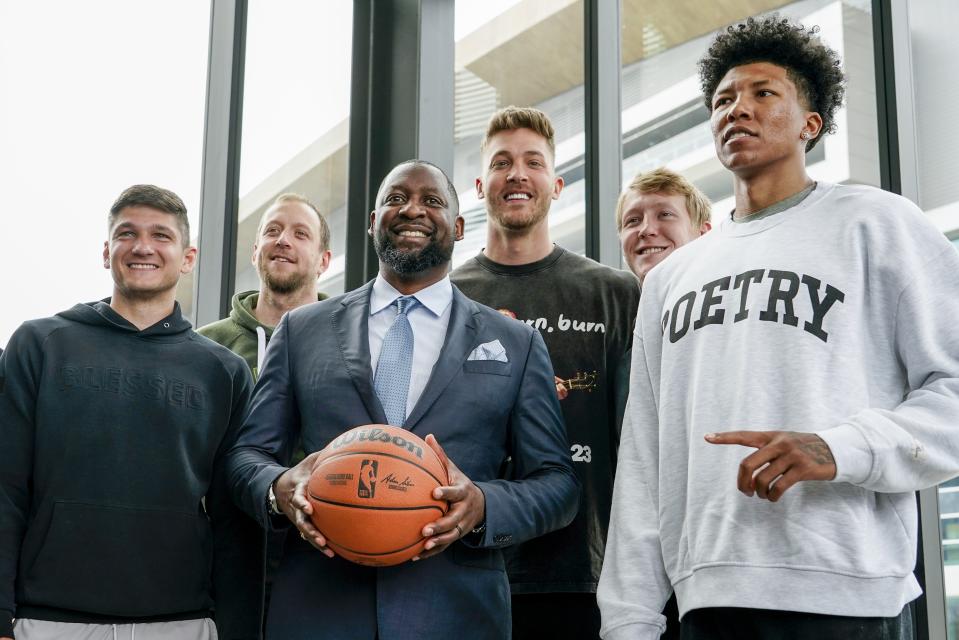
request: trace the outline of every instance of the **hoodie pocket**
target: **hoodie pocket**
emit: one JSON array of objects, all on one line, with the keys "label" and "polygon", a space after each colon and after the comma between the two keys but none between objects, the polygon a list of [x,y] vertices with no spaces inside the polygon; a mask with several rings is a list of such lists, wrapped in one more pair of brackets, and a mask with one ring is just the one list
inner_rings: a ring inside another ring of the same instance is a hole
[{"label": "hoodie pocket", "polygon": [[48,531],[36,533],[45,537],[33,561],[24,572],[22,584],[26,603],[93,613],[126,616],[160,615],[211,608],[212,537],[209,522],[205,516],[160,509],[144,509],[60,501],[55,503]]}]

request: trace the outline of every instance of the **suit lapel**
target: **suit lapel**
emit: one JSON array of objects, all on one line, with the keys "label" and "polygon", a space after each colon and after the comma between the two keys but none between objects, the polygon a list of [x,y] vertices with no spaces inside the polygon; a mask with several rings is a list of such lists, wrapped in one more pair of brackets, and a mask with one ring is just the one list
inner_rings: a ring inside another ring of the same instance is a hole
[{"label": "suit lapel", "polygon": [[478,328],[476,317],[480,311],[475,303],[453,286],[453,299],[450,319],[445,340],[428,382],[418,401],[409,414],[405,426],[407,430],[413,431],[417,423],[445,389],[462,367],[469,354],[475,346],[475,339]]},{"label": "suit lapel", "polygon": [[369,318],[369,303],[372,286],[371,282],[345,296],[332,315],[332,325],[350,377],[371,418],[374,423],[386,423],[385,413],[373,387],[370,359],[368,326]]}]

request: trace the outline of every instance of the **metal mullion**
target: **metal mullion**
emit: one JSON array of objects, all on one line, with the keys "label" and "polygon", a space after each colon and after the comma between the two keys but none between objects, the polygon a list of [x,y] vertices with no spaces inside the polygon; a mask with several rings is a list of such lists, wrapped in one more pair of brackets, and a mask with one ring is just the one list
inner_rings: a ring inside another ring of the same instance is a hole
[{"label": "metal mullion", "polygon": [[898,123],[894,49],[892,37],[891,9],[889,0],[874,0],[872,6],[875,77],[876,83],[877,111],[881,188],[896,193],[901,193],[899,166]]},{"label": "metal mullion", "polygon": [[922,562],[924,614],[926,625],[918,624],[919,640],[947,640],[947,627],[943,559],[940,528],[940,517],[937,486],[918,492],[920,523],[920,558]]},{"label": "metal mullion", "polygon": [[373,0],[355,0],[353,4],[353,27],[351,83],[350,121],[348,160],[347,228],[344,288],[349,291],[362,285],[369,277],[372,250],[367,234],[367,216],[372,203],[370,180],[370,138],[373,125],[370,106],[372,90],[371,66],[373,42]]},{"label": "metal mullion", "polygon": [[586,204],[585,237],[586,255],[600,262],[617,268],[621,266],[619,243],[614,221],[615,206],[622,183],[621,104],[621,63],[620,0],[584,0],[585,130],[585,184]]},{"label": "metal mullion", "polygon": [[194,287],[194,325],[201,326],[224,317],[228,312],[235,281],[238,187],[247,11],[247,0],[211,0],[211,14],[201,191],[198,257]]}]

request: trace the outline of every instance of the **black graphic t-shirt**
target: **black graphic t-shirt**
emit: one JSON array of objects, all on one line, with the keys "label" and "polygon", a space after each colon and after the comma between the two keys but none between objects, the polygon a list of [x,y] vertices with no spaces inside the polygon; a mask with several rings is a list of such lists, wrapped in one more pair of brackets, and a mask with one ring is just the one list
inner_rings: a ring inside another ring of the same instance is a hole
[{"label": "black graphic t-shirt", "polygon": [[538,329],[545,341],[553,364],[574,466],[583,487],[580,511],[570,526],[512,548],[507,556],[512,593],[594,592],[598,583],[604,553],[622,414],[616,403],[617,375],[628,374],[628,366],[621,366],[631,343],[633,324],[639,298],[639,284],[632,274],[610,268],[557,246],[544,260],[516,266],[497,264],[480,254],[452,272],[451,280],[466,296]]}]

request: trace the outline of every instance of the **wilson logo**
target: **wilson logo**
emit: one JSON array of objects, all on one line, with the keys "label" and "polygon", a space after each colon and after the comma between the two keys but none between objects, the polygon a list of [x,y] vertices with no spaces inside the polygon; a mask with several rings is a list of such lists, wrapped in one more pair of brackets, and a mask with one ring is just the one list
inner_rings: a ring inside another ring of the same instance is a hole
[{"label": "wilson logo", "polygon": [[376,442],[391,443],[398,447],[416,455],[418,459],[423,459],[423,452],[420,446],[399,436],[390,436],[385,430],[378,428],[370,428],[372,429],[352,430],[340,436],[330,444],[330,448],[335,450],[340,448],[355,441],[360,442]]}]

